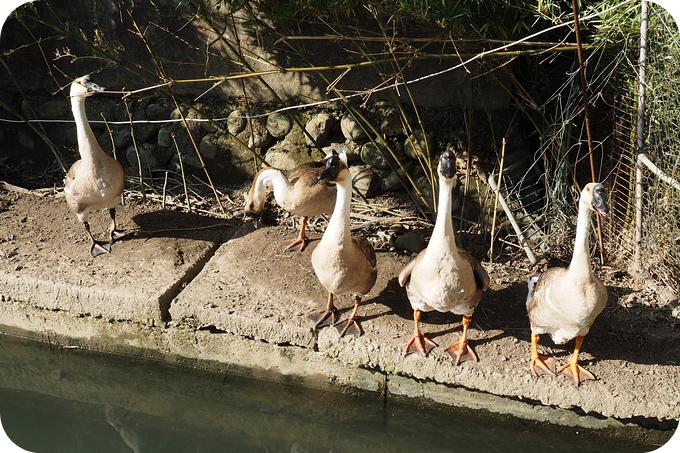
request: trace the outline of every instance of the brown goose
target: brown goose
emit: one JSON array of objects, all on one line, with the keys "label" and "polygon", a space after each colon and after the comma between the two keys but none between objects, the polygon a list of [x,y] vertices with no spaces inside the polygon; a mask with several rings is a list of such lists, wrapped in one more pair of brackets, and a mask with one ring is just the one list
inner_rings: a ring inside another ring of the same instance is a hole
[{"label": "brown goose", "polygon": [[313,161],[302,164],[290,171],[287,176],[279,169],[271,167],[260,170],[255,176],[246,200],[245,213],[255,218],[256,225],[264,209],[266,198],[266,192],[268,185],[272,185],[276,202],[284,209],[296,215],[301,216],[300,232],[297,238],[285,241],[288,245],[285,250],[292,250],[296,248],[302,252],[307,245],[306,228],[308,217],[331,213],[335,204],[335,198],[336,190],[334,186],[318,179],[325,166],[324,161]]},{"label": "brown goose", "polygon": [[556,344],[562,344],[575,338],[574,352],[566,365],[556,371],[565,375],[577,386],[585,380],[591,380],[595,378],[593,374],[578,364],[578,356],[584,337],[588,332],[595,319],[603,309],[607,300],[607,291],[605,286],[592,270],[590,261],[589,236],[590,211],[594,211],[605,217],[608,212],[605,187],[598,183],[588,183],[581,192],[573,256],[568,268],[549,268],[537,278],[533,277],[529,282],[529,294],[527,305],[532,334],[532,344],[530,368],[533,374],[537,376],[556,373],[555,358],[538,354],[538,343],[541,334],[549,333]]},{"label": "brown goose", "polygon": [[[64,180],[64,189],[67,203],[69,207],[83,224],[91,242],[90,253],[93,258],[104,253],[110,253],[111,243],[127,235],[116,228],[115,209],[120,203],[124,187],[124,170],[118,161],[104,152],[98,143],[89,124],[85,109],[85,102],[86,98],[105,89],[91,82],[88,74],[75,80],[71,85],[70,95],[73,113],[76,125],[79,153],[81,158],[71,166]],[[91,232],[88,218],[91,212],[108,208],[111,219],[109,230],[109,243],[96,242]]]},{"label": "brown goose", "polygon": [[435,226],[427,248],[419,253],[400,273],[398,279],[401,286],[405,286],[407,295],[414,311],[414,335],[408,343],[406,349],[407,353],[419,352],[426,355],[436,344],[421,333],[419,323],[422,311],[452,312],[463,316],[463,331],[460,339],[445,349],[457,364],[470,359],[478,360],[474,350],[467,344],[467,333],[471,317],[482,296],[482,292],[489,287],[490,281],[488,273],[473,256],[456,245],[451,216],[453,179],[456,172],[454,152],[448,150],[443,152],[438,166],[439,182],[439,196]]},{"label": "brown goose", "polygon": [[[312,265],[319,280],[329,293],[326,309],[308,316],[314,323],[315,328],[333,324],[343,337],[346,333],[356,336],[361,336],[361,329],[356,320],[356,314],[362,298],[374,287],[377,276],[377,263],[375,251],[366,239],[357,235],[351,235],[350,226],[350,214],[352,191],[352,183],[344,152],[333,150],[331,155],[325,160],[325,168],[318,178],[335,184],[337,188],[337,196],[334,209],[322,238],[312,254]],[[355,296],[355,307],[348,319],[335,323],[334,295],[352,292]]]}]

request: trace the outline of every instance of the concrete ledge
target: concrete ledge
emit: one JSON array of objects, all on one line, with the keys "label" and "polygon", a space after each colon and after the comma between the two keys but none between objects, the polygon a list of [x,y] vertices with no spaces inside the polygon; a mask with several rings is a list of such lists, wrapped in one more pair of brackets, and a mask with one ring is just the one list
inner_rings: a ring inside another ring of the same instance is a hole
[{"label": "concrete ledge", "polygon": [[[577,387],[561,377],[535,379],[528,371],[528,329],[514,311],[523,306],[523,288],[496,282],[473,318],[470,340],[481,361],[455,366],[442,348],[456,340],[461,332],[459,317],[436,315],[423,319],[423,329],[439,346],[427,357],[404,354],[403,349],[412,331],[411,311],[403,290],[396,282],[397,273],[410,258],[391,253],[378,253],[379,278],[374,289],[365,299],[359,313],[364,335],[358,338],[341,338],[333,327],[314,332],[305,315],[324,306],[327,297],[311,269],[310,256],[316,240],[302,253],[282,253],[280,241],[296,233],[286,229],[215,225],[215,220],[176,212],[144,212],[144,208],[131,206],[129,216],[145,233],[115,245],[114,253],[93,261],[81,258],[85,244],[65,245],[58,255],[50,247],[34,248],[35,238],[60,225],[49,219],[13,236],[3,247],[12,246],[15,253],[0,260],[0,331],[33,337],[54,344],[158,359],[218,371],[226,371],[325,390],[366,391],[385,401],[403,399],[484,410],[537,421],[581,427],[626,430],[641,426],[672,430],[680,417],[677,389],[679,366],[624,360],[616,356],[617,341],[604,341],[607,332],[594,328],[590,335],[599,346],[597,360],[586,351],[581,358],[599,379]],[[339,298],[340,317],[346,316],[351,304],[350,296]],[[629,387],[629,383],[644,379],[644,386]],[[491,268],[492,279],[501,274],[501,268]],[[12,207],[18,213],[22,207],[19,199]],[[566,357],[570,351],[556,351]],[[47,199],[39,203],[61,202]],[[59,269],[45,274],[44,269]]]}]

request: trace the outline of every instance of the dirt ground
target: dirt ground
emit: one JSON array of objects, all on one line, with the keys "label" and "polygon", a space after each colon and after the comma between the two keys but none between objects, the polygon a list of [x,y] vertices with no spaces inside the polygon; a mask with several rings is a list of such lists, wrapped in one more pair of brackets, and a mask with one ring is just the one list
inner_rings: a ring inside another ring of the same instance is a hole
[{"label": "dirt ground", "polygon": [[[583,365],[592,370],[598,378],[597,384],[605,394],[624,388],[639,394],[641,398],[618,402],[633,406],[645,403],[652,381],[678,390],[680,386],[680,325],[677,299],[671,301],[663,288],[637,282],[624,270],[606,265],[597,267],[597,273],[608,287],[609,301],[586,338],[580,357]],[[527,278],[553,266],[569,264],[559,256],[544,260],[532,267],[517,250],[498,243],[493,264],[488,258],[488,239],[480,234],[462,233],[459,242],[479,259],[490,274],[492,283],[473,317],[470,339],[478,344],[479,363],[511,363],[528,375],[530,331],[525,307]],[[371,302],[379,308],[365,310],[362,328],[377,343],[406,342],[410,334],[412,313],[402,288],[395,284],[396,276],[412,256],[393,247],[393,238],[410,231],[428,239],[432,226],[408,210],[408,200],[386,197],[372,200],[370,206],[356,205],[352,224],[372,242],[378,253],[380,274],[390,276],[385,289]],[[236,228],[246,228],[250,221],[243,216],[243,195],[248,185],[239,185],[221,190],[222,211],[208,196],[193,203],[194,214],[188,218],[180,196],[168,197],[164,207],[160,196],[148,196],[144,203],[139,193],[129,192],[126,196],[126,205],[119,209],[118,219],[122,228],[157,231],[184,223],[186,237],[196,236],[217,243],[228,240],[233,230],[208,228],[217,221],[228,220]],[[34,238],[39,242],[49,241],[63,245],[65,255],[76,254],[83,263],[90,262],[84,233],[74,215],[69,213],[59,188],[36,189],[29,193],[9,186],[9,190],[0,190],[0,260],[10,260],[17,251],[15,244],[19,236],[30,236],[31,224],[38,214],[48,225],[52,219],[70,219],[73,229],[51,229],[49,237]],[[273,226],[264,228],[264,233],[241,235],[238,245],[242,250],[233,252],[248,255],[261,248],[262,235],[266,234],[271,238],[290,238],[297,234],[297,220],[269,202],[265,221]],[[423,314],[422,330],[440,346],[459,335],[460,317],[435,312]],[[397,316],[407,328],[395,336],[394,331],[370,328],[370,318],[386,310],[393,316]],[[285,288],[290,285],[290,277],[284,272],[262,273],[261,266],[242,269],[251,273],[254,280],[266,279],[272,286]],[[573,342],[558,347],[545,335],[541,340],[543,352],[553,352],[562,362],[570,355]],[[309,227],[312,244],[301,254],[309,254],[323,231],[325,218],[311,220]],[[100,236],[108,224],[104,214],[92,218],[93,231]],[[677,426],[677,420],[662,419],[656,422],[670,430]],[[342,314],[348,309],[348,301],[343,299]],[[146,219],[145,224],[136,223],[131,219]],[[668,404],[680,404],[679,393],[676,401]],[[153,212],[164,215],[144,216]],[[588,381],[582,387],[594,385]]]}]

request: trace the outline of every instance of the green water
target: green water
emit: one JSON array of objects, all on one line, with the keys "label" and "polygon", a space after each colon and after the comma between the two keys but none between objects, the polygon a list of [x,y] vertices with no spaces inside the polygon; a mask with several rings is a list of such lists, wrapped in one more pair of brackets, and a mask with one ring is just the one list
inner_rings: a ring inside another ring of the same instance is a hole
[{"label": "green water", "polygon": [[0,335],[0,415],[6,434],[20,447],[33,452],[333,452],[567,452],[571,453],[610,451],[615,449],[618,453],[652,451],[656,447],[573,428],[569,429],[492,415],[485,411],[455,410],[384,402],[378,394],[351,395],[313,390],[234,375],[200,371],[193,368],[122,356],[53,348],[37,343]]}]

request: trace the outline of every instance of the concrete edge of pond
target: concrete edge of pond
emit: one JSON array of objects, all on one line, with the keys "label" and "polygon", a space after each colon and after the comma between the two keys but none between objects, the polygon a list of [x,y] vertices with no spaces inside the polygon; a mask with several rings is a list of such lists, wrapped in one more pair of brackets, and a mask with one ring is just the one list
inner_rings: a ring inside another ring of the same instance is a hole
[{"label": "concrete edge of pond", "polygon": [[212,372],[233,374],[285,384],[346,393],[357,392],[372,398],[382,399],[387,406],[390,401],[429,407],[452,407],[486,411],[503,416],[509,416],[530,421],[605,432],[609,435],[662,445],[672,436],[672,431],[646,428],[631,422],[625,423],[614,418],[580,414],[567,409],[538,405],[533,402],[503,397],[460,387],[454,387],[434,382],[422,382],[409,377],[386,373],[382,371],[348,367],[335,359],[306,348],[273,344],[226,333],[215,333],[208,330],[191,330],[180,326],[154,327],[132,322],[116,322],[94,317],[73,317],[63,312],[27,307],[12,301],[4,302],[14,306],[12,310],[0,311],[0,332],[48,343],[57,349],[81,349],[137,357],[197,368]]}]

